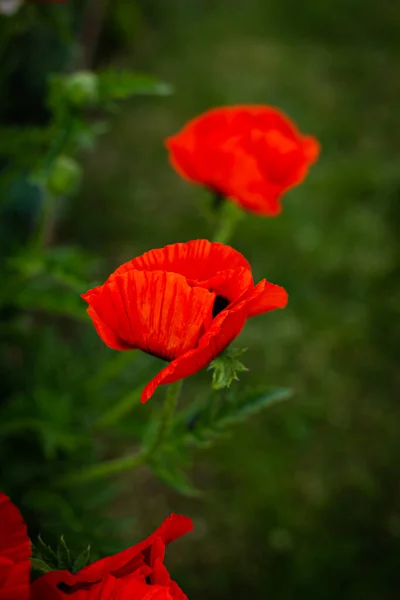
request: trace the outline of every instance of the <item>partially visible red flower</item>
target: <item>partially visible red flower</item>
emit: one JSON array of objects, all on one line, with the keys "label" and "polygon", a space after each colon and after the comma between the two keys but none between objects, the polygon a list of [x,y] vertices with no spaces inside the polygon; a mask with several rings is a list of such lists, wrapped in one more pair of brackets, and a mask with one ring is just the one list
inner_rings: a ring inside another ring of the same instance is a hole
[{"label": "partially visible red flower", "polygon": [[30,597],[30,573],[31,567],[30,562],[31,550],[31,546],[23,519],[20,513],[7,496],[0,491],[0,600],[28,600]]},{"label": "partially visible red flower", "polygon": [[245,209],[261,215],[274,216],[281,212],[280,198],[289,189],[302,182],[307,174],[309,166],[317,160],[320,149],[319,143],[314,137],[302,135],[292,121],[280,111],[273,107],[261,105],[238,105],[212,109],[189,121],[179,133],[166,139],[166,144],[172,165],[183,178],[207,186],[215,192],[232,200]]},{"label": "partially visible red flower", "polygon": [[190,518],[180,515],[172,514],[151,536],[144,541],[113,556],[102,559],[89,565],[74,575],[67,571],[52,571],[42,576],[32,584],[32,600],[103,600],[187,600],[187,597],[171,578],[164,564],[165,547],[170,543],[193,529],[193,524]]},{"label": "partially visible red flower", "polygon": [[216,358],[241,331],[247,318],[278,308],[284,308],[287,302],[287,293],[282,287],[269,283],[264,279],[254,286],[250,264],[239,252],[228,246],[203,239],[169,245],[163,248],[150,251],[120,266],[104,284],[90,290],[82,296],[89,305],[88,312],[99,335],[106,345],[117,350],[139,349],[169,361],[168,365],[149,382],[142,392],[142,403],[151,397],[158,385],[175,382],[199,371]]}]

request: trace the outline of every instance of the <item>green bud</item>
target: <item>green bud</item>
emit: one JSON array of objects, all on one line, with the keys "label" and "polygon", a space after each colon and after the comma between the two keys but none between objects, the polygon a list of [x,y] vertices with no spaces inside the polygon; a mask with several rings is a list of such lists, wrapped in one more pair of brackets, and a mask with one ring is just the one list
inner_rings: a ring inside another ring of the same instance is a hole
[{"label": "green bud", "polygon": [[89,107],[95,105],[99,98],[99,89],[98,78],[96,74],[90,71],[78,71],[65,78],[65,88],[66,96],[70,103],[75,106],[81,108]]},{"label": "green bud", "polygon": [[244,372],[249,370],[236,358],[246,352],[246,349],[239,349],[229,348],[210,363],[209,370],[213,370],[212,387],[215,390],[219,390],[230,386],[233,381],[239,380],[238,373]]},{"label": "green bud", "polygon": [[78,188],[82,174],[81,168],[77,162],[69,156],[61,155],[56,158],[47,181],[47,187],[50,193],[55,196],[68,195],[66,194],[73,193]]}]

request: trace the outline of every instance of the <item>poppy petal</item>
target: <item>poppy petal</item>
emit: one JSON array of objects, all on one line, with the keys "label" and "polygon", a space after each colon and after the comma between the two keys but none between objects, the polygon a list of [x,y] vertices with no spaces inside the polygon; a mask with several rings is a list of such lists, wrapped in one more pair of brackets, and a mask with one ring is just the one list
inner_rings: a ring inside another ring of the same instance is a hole
[{"label": "poppy petal", "polygon": [[264,215],[274,216],[280,213],[280,197],[294,186],[299,184],[306,177],[310,165],[316,161],[320,150],[318,142],[313,137],[302,135],[295,123],[282,112],[274,107],[266,105],[234,105],[211,109],[191,120],[175,135],[166,140],[171,164],[184,177],[217,191],[249,211]]},{"label": "poppy petal", "polygon": [[163,248],[152,250],[120,266],[111,276],[109,280],[130,270],[151,271],[158,270],[181,274],[188,279],[199,281],[207,279],[222,271],[229,269],[244,268],[251,272],[251,266],[241,253],[229,246],[216,242],[211,242],[205,239],[199,239],[183,243],[177,243],[168,245]]},{"label": "poppy petal", "polygon": [[0,600],[28,600],[30,593],[30,567],[31,545],[27,533],[26,526],[19,511],[5,494],[0,493]]},{"label": "poppy petal", "polygon": [[137,579],[133,576],[123,579],[116,578],[111,575],[106,575],[103,579],[92,585],[67,593],[57,587],[64,582],[60,577],[53,577],[66,572],[49,572],[37,579],[32,585],[32,595],[31,600],[64,600],[69,596],[73,596],[74,600],[175,600],[185,600],[186,596],[171,595],[168,588],[157,585],[149,585]]},{"label": "poppy petal", "polygon": [[147,549],[151,547],[156,540],[161,539],[165,546],[189,532],[193,529],[193,523],[190,518],[182,515],[171,514],[156,531],[145,540],[113,556],[104,558],[89,565],[74,575],[66,571],[57,571],[49,573],[44,576],[51,580],[52,585],[55,586],[62,582],[70,586],[74,586],[83,583],[93,583],[100,580],[110,573],[116,577],[122,577],[135,572],[138,562],[137,557]]},{"label": "poppy petal", "polygon": [[239,334],[245,323],[246,318],[244,301],[231,310],[224,310],[215,318],[210,328],[200,340],[198,346],[194,349],[179,357],[168,365],[153,378],[145,387],[141,395],[141,401],[144,403],[152,396],[156,388],[160,385],[174,382],[196,373],[205,367],[228,346],[231,341]]},{"label": "poppy petal", "polygon": [[288,295],[285,289],[278,285],[268,282],[264,279],[257,284],[254,289],[258,291],[253,297],[248,299],[247,310],[248,317],[253,317],[263,313],[265,313],[278,308],[285,308],[288,301]]},{"label": "poppy petal", "polygon": [[249,288],[253,286],[253,278],[251,273],[252,272],[244,268],[240,268],[236,269],[229,269],[218,273],[205,281],[197,282],[188,281],[189,285],[197,285],[215,293],[217,296],[221,296],[228,299],[230,303],[241,297]]},{"label": "poppy petal", "polygon": [[129,270],[122,274],[111,278],[102,286],[86,293],[83,297],[102,322],[123,342],[130,348],[137,348],[166,360],[171,360],[195,346],[199,338],[207,327],[211,324],[213,303],[215,295],[202,288],[189,286],[182,275],[157,271],[147,271]]},{"label": "poppy petal", "polygon": [[141,395],[141,400],[144,404],[154,393],[155,389],[160,385],[174,382],[189,376],[203,369],[227,347],[233,339],[237,337],[242,329],[248,316],[252,316],[278,308],[283,308],[287,301],[287,293],[283,288],[262,280],[229,308],[221,312],[214,320],[210,328],[199,341],[198,347],[190,351],[174,360],[155,376],[145,387]]},{"label": "poppy petal", "polygon": [[95,328],[99,336],[106,345],[113,349],[118,350],[132,350],[131,346],[125,342],[101,320],[95,310],[90,306],[88,307],[87,312],[91,318]]}]

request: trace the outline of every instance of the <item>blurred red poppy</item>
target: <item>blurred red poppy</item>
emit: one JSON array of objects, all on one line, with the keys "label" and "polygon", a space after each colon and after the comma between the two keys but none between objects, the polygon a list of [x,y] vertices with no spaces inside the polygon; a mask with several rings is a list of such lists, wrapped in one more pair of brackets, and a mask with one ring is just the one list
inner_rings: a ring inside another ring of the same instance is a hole
[{"label": "blurred red poppy", "polygon": [[309,166],[317,160],[320,150],[319,142],[313,137],[302,135],[292,121],[280,111],[271,106],[255,105],[239,105],[212,109],[189,121],[179,133],[166,139],[171,164],[183,178],[207,186],[216,193],[232,200],[246,210],[265,216],[276,216],[281,210],[280,200],[282,195],[294,186],[302,182],[308,173]]},{"label": "blurred red poppy", "polygon": [[172,514],[151,536],[144,541],[113,556],[102,559],[89,565],[74,575],[67,571],[52,571],[42,576],[32,584],[32,600],[57,600],[71,598],[71,600],[187,600],[187,597],[171,578],[164,564],[165,547],[170,543],[193,529],[193,525],[191,519],[185,516]]},{"label": "blurred red poppy", "polygon": [[31,567],[30,563],[31,547],[24,522],[20,513],[7,496],[0,492],[0,600],[28,600],[30,597],[30,573]]},{"label": "blurred red poppy", "polygon": [[168,365],[149,382],[142,393],[142,403],[151,397],[158,385],[175,382],[199,371],[216,358],[240,332],[248,318],[278,308],[284,308],[287,302],[287,293],[282,287],[269,283],[265,279],[254,285],[250,264],[242,255],[231,247],[202,239],[183,243],[172,244],[160,249],[152,250],[120,266],[104,284],[90,290],[82,296],[89,305],[88,312],[101,339],[110,347],[117,350],[139,349],[168,361]]}]

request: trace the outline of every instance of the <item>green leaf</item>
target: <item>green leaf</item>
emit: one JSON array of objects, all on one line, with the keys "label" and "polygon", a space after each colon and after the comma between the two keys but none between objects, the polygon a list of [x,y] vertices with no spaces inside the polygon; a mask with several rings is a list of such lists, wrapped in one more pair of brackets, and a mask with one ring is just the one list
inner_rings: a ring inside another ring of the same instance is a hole
[{"label": "green leaf", "polygon": [[286,388],[264,389],[257,389],[248,391],[237,396],[233,395],[224,398],[212,396],[204,403],[186,413],[186,417],[184,423],[181,415],[174,432],[175,437],[183,436],[186,443],[202,447],[209,445],[214,441],[226,435],[230,427],[244,421],[251,416],[276,403],[291,397],[292,391]]},{"label": "green leaf", "polygon": [[114,425],[125,417],[135,408],[140,405],[140,402],[143,385],[142,385],[135,389],[134,389],[115,401],[115,403],[111,406],[110,410],[101,415],[95,424],[97,428],[106,428]]},{"label": "green leaf", "polygon": [[52,132],[50,128],[28,127],[2,126],[0,129],[0,156],[14,156],[19,159],[18,154],[28,155],[32,154],[36,157],[38,153],[43,151],[51,140],[51,136]]},{"label": "green leaf", "polygon": [[129,98],[136,95],[148,95],[164,96],[172,94],[172,88],[167,83],[161,82],[153,76],[125,71],[108,70],[99,73],[99,80],[100,94],[103,100],[120,100]]},{"label": "green leaf", "polygon": [[31,564],[32,570],[38,571],[44,574],[52,571],[56,569],[54,569],[41,559],[37,558],[31,558]]},{"label": "green leaf", "polygon": [[52,165],[47,179],[45,182],[46,187],[52,195],[58,197],[58,196],[67,195],[75,192],[79,186],[82,176],[82,169],[75,159],[66,155],[60,154],[54,161]]},{"label": "green leaf", "polygon": [[72,105],[81,108],[85,108],[93,106],[97,103],[99,97],[98,82],[98,78],[96,74],[90,71],[78,71],[64,77],[64,88],[65,96]]},{"label": "green leaf", "polygon": [[35,553],[34,558],[40,559],[52,569],[56,569],[58,564],[58,559],[56,554],[42,539],[40,534],[37,539],[37,543],[35,547]]},{"label": "green leaf", "polygon": [[72,573],[75,573],[79,571],[85,567],[89,562],[91,549],[89,544],[74,560],[72,564]]},{"label": "green leaf", "polygon": [[195,489],[185,474],[179,466],[167,460],[165,460],[165,456],[160,460],[156,460],[150,463],[149,466],[155,476],[172,489],[181,494],[188,497],[195,497],[200,495],[199,491]]},{"label": "green leaf", "polygon": [[58,568],[62,570],[68,570],[70,567],[71,559],[70,552],[68,548],[63,535],[62,535],[58,543],[57,548],[57,554]]},{"label": "green leaf", "polygon": [[212,388],[215,390],[219,390],[230,386],[233,381],[239,381],[238,373],[244,372],[248,370],[238,359],[237,357],[245,353],[247,349],[241,349],[229,348],[210,363],[208,370],[213,370],[212,383]]}]

